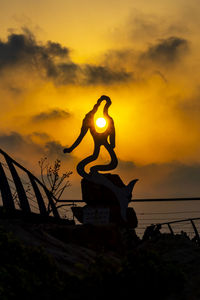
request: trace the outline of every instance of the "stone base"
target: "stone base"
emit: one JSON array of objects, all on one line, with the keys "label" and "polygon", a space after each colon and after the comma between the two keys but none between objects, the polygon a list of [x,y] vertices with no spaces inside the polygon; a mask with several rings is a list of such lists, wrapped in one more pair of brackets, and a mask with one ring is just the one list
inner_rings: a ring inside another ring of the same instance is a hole
[{"label": "stone base", "polygon": [[136,228],[138,224],[138,220],[135,212],[133,208],[128,207],[127,210],[127,222],[126,222],[122,219],[119,206],[104,207],[96,206],[91,206],[87,205],[83,207],[72,207],[72,211],[77,220],[82,224],[107,224],[114,223],[121,226],[126,226],[130,228]]},{"label": "stone base", "polygon": [[[81,181],[82,197],[83,201],[89,205],[96,206],[100,205],[101,206],[105,205],[108,206],[115,205],[119,205],[118,199],[117,198],[115,194],[108,188],[103,185],[98,184],[87,180],[87,179],[83,178]],[[110,181],[118,187],[122,188],[126,186],[125,185],[121,179],[117,174],[112,174],[108,173],[106,174],[101,174],[104,176]]]},{"label": "stone base", "polygon": [[[122,199],[121,203],[119,202],[118,195],[112,187],[112,190],[108,187],[102,184],[93,182],[83,178],[81,181],[82,195],[82,199],[87,204],[83,208],[79,207],[73,207],[72,210],[75,216],[80,223],[86,224],[106,224],[113,223],[126,226],[127,225],[132,228],[137,228],[137,217],[135,212],[132,208],[128,208],[128,204],[131,200],[133,187],[137,179],[130,182],[132,183],[130,193],[129,189],[126,197]],[[109,183],[111,187],[116,185],[116,191],[121,191],[122,188],[125,196],[125,192],[129,186],[126,186],[121,179],[117,174],[112,174],[108,173],[106,174],[101,174],[101,176],[106,177],[106,183]],[[101,181],[105,183],[104,179]],[[123,209],[123,215],[122,212],[122,207]],[[122,206],[124,202],[124,206]]]}]

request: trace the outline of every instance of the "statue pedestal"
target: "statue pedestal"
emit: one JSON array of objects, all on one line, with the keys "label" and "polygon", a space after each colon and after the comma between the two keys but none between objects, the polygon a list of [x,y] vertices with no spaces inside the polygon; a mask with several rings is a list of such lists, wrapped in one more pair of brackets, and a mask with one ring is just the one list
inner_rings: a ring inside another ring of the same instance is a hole
[{"label": "statue pedestal", "polygon": [[[115,194],[107,187],[103,185],[95,183],[84,178],[81,180],[82,196],[83,201],[87,204],[83,208],[79,207],[73,207],[72,210],[75,216],[80,223],[87,224],[105,224],[114,223],[119,225],[126,226],[133,228],[136,228],[138,223],[137,217],[135,211],[131,208],[127,207],[126,212],[126,222],[122,217],[120,204]],[[125,188],[126,186],[121,179],[117,174],[112,174],[109,173],[105,174],[101,174],[104,176],[115,185],[120,188]],[[129,203],[131,200],[131,193],[129,197]]]}]

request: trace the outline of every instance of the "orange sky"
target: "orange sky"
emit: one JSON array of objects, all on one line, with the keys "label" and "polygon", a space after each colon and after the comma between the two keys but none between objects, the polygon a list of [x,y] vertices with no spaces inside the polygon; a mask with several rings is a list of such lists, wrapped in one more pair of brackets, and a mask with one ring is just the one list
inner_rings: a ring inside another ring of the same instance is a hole
[{"label": "orange sky", "polygon": [[[0,69],[1,77],[0,88],[1,110],[0,147],[12,155],[35,173],[39,171],[37,163],[41,156],[46,155],[52,160],[60,156],[64,167],[75,172],[71,177],[72,186],[65,197],[72,198],[80,198],[79,178],[75,169],[77,162],[92,152],[92,140],[88,133],[82,143],[73,153],[63,156],[62,151],[63,147],[71,145],[79,133],[82,120],[87,112],[92,108],[98,98],[104,93],[112,98],[112,105],[109,110],[115,122],[116,132],[116,150],[119,160],[119,165],[115,172],[120,174],[125,183],[134,178],[140,179],[135,189],[135,196],[139,197],[199,195],[200,166],[199,115],[200,110],[199,69],[200,62],[199,53],[199,1],[155,1],[134,1],[129,0],[101,1],[82,0],[68,1],[64,0],[38,1],[7,0],[1,1],[0,14],[1,19],[0,40]],[[102,151],[100,160],[106,162],[109,158],[106,152]]]}]

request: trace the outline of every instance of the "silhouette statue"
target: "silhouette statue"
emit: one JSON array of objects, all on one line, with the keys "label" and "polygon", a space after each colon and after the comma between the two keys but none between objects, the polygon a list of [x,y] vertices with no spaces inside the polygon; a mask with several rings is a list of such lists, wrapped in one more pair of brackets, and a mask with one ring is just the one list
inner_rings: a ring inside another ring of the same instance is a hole
[{"label": "silhouette statue", "polygon": [[[63,153],[69,153],[73,151],[80,143],[86,134],[89,129],[94,141],[94,150],[93,154],[87,157],[78,163],[77,168],[78,174],[89,181],[102,185],[106,186],[108,188],[114,193],[118,200],[121,208],[121,214],[123,219],[126,220],[126,211],[130,200],[132,195],[132,191],[134,186],[138,179],[132,180],[128,185],[124,187],[120,187],[116,185],[104,175],[97,171],[107,171],[115,169],[118,165],[118,161],[116,155],[114,151],[115,145],[115,131],[114,122],[112,118],[108,115],[108,109],[112,103],[110,97],[103,95],[98,100],[91,111],[87,113],[84,119],[83,119],[81,131],[78,137],[71,147],[63,149]],[[96,165],[90,168],[90,172],[88,174],[85,170],[86,165],[97,159],[100,151],[101,145],[105,147],[110,155],[111,159],[110,163],[106,165]],[[95,128],[95,115],[102,101],[106,101],[103,112],[104,117],[107,121],[107,125],[106,129],[102,132],[97,132]]]},{"label": "silhouette statue", "polygon": [[[118,161],[115,153],[113,149],[115,148],[115,133],[114,122],[112,118],[108,115],[108,109],[112,102],[109,97],[105,96],[101,96],[96,103],[91,111],[87,114],[83,120],[80,134],[76,140],[71,147],[64,149],[64,153],[69,153],[75,149],[80,143],[86,134],[89,129],[94,141],[94,151],[92,155],[82,160],[77,166],[77,171],[80,176],[85,177],[88,175],[85,171],[85,166],[93,161],[97,159],[100,151],[100,147],[103,146],[106,148],[109,153],[111,158],[111,162],[106,165],[96,165],[89,169],[91,174],[95,172],[102,171],[106,171],[115,169],[117,167]],[[100,133],[96,131],[95,126],[95,122],[94,118],[96,111],[97,113],[98,108],[103,100],[107,100],[103,112],[104,117],[106,120],[108,125],[104,132]],[[108,140],[109,137],[109,142]]]}]

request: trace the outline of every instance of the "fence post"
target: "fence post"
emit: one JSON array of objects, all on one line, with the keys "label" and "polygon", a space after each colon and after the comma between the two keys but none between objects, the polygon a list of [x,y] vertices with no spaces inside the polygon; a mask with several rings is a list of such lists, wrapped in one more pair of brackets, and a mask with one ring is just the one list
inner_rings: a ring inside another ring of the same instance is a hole
[{"label": "fence post", "polygon": [[167,223],[169,229],[172,235],[174,235],[173,229],[172,228],[170,224],[171,223]]},{"label": "fence post", "polygon": [[23,212],[29,213],[31,212],[29,203],[23,185],[17,172],[12,162],[9,157],[10,156],[4,155],[8,166],[12,175],[14,183],[15,183],[16,188],[18,195],[18,196],[20,203],[20,207]]},{"label": "fence post", "polygon": [[12,195],[8,181],[6,177],[6,175],[3,168],[1,162],[0,165],[0,187],[2,198],[3,205],[6,209],[10,210],[14,210],[15,208],[15,207]]},{"label": "fence post", "polygon": [[198,231],[195,225],[195,224],[191,218],[190,220],[192,225],[195,233],[195,235],[198,241],[198,243],[200,243],[200,239]]}]

